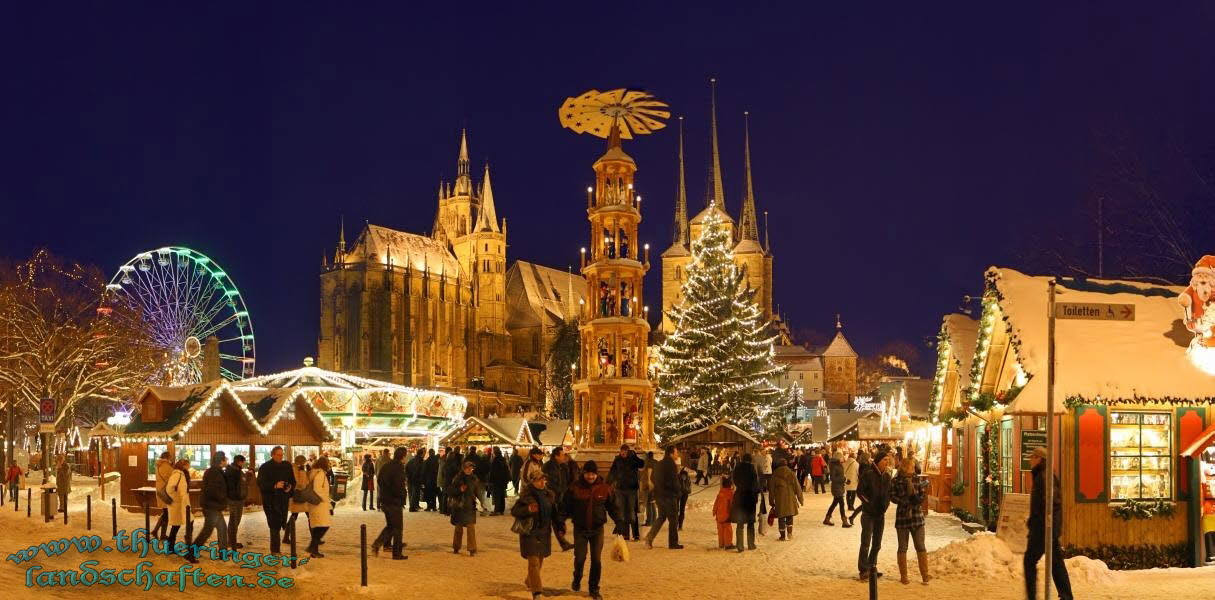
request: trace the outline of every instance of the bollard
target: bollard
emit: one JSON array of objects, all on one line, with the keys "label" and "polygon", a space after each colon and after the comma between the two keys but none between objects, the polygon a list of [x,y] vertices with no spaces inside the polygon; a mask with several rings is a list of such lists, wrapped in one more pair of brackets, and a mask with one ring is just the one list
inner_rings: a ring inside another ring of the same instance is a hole
[{"label": "bollard", "polygon": [[187,542],[188,543],[193,540],[193,530],[192,507],[188,505],[186,507],[186,534],[185,534]]},{"label": "bollard", "polygon": [[27,488],[27,518],[31,517],[32,499],[32,488]]},{"label": "bollard", "polygon": [[64,498],[64,503],[62,507],[63,513],[63,520],[65,525],[69,524],[68,523],[68,505],[66,495]]},{"label": "bollard", "polygon": [[145,522],[144,533],[145,539],[150,539],[150,526],[149,503],[145,502],[144,507],[144,512]]},{"label": "bollard", "polygon": [[292,521],[290,527],[290,532],[291,540],[290,544],[291,554],[291,568],[296,568],[297,564],[297,552],[296,529],[296,524]]},{"label": "bollard", "polygon": [[367,587],[368,576],[367,561],[367,531],[366,524],[360,524],[360,548],[361,570],[361,587]]},{"label": "bollard", "polygon": [[117,519],[116,498],[111,498],[112,510],[112,536],[116,538],[118,530],[117,525]]},{"label": "bollard", "polygon": [[91,494],[86,496],[86,530],[91,530]]},{"label": "bollard", "polygon": [[869,600],[878,600],[877,583],[877,572],[876,563],[870,566],[868,573],[869,595]]}]

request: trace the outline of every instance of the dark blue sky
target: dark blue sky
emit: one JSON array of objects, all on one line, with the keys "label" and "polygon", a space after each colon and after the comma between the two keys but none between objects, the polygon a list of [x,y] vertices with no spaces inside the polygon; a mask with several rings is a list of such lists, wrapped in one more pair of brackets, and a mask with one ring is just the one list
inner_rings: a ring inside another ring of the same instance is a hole
[{"label": "dark blue sky", "polygon": [[[575,261],[586,234],[583,192],[603,142],[560,129],[555,111],[564,98],[592,88],[644,87],[685,115],[691,209],[702,207],[707,145],[708,77],[717,76],[725,182],[730,212],[737,214],[742,180],[742,111],[750,110],[758,208],[771,212],[777,301],[795,326],[829,330],[838,311],[859,350],[870,351],[891,338],[919,342],[966,293],[979,293],[986,265],[1014,263],[1042,223],[1069,222],[1090,196],[1094,170],[1092,132],[1114,122],[1147,139],[1161,132],[1210,133],[1215,96],[1211,8],[1147,4],[1134,9],[1039,8],[1028,4],[792,3],[587,4],[361,3],[324,9],[288,3],[109,3],[19,9],[3,23],[0,199],[5,215],[0,255],[24,257],[37,245],[112,270],[138,252],[169,244],[190,246],[215,258],[235,278],[253,315],[261,373],[292,366],[315,352],[319,260],[333,249],[341,214],[352,237],[364,220],[409,231],[426,232],[432,223],[438,179],[454,175],[458,131],[467,125],[474,164],[491,163],[499,215],[509,219],[509,257],[560,267]],[[659,250],[668,244],[675,183],[675,130],[670,128],[626,147],[639,162],[639,188],[645,199],[643,237]],[[645,302],[661,305],[654,279]]]}]

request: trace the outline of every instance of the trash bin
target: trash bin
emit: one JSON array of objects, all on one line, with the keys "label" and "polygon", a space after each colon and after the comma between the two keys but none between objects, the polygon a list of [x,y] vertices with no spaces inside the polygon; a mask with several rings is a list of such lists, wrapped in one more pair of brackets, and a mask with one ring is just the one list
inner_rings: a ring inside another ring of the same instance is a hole
[{"label": "trash bin", "polygon": [[336,502],[345,498],[347,494],[347,487],[350,475],[345,472],[338,471],[334,473],[334,487],[332,491],[332,500]]},{"label": "trash bin", "polygon": [[58,495],[55,491],[55,487],[42,487],[42,504],[41,514],[47,521],[55,519],[58,512]]}]

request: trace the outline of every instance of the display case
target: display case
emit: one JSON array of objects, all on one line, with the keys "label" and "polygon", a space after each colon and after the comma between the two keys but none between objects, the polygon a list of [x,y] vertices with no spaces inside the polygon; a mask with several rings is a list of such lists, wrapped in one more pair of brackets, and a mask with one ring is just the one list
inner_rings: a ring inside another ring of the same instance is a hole
[{"label": "display case", "polygon": [[1110,416],[1110,492],[1112,500],[1172,498],[1172,448],[1170,415],[1166,413],[1112,412]]}]

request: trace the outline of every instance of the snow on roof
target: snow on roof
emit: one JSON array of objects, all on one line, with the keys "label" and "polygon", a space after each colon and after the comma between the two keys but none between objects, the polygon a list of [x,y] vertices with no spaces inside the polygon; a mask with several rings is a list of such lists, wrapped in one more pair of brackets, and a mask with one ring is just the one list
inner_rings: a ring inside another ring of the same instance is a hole
[{"label": "snow on roof", "polygon": [[833,339],[821,352],[821,356],[831,356],[836,357],[840,356],[849,357],[857,357],[857,354],[846,339],[841,331],[837,331]]},{"label": "snow on roof", "polygon": [[973,359],[978,330],[978,321],[966,315],[954,313],[945,316],[943,320],[942,331],[947,337],[949,344],[950,359],[954,364],[959,376],[959,389],[966,389],[970,384],[970,369]]},{"label": "snow on roof", "polygon": [[746,431],[730,423],[723,420],[675,437],[664,441],[661,445],[665,447],[673,445],[686,438],[720,427],[725,427],[737,433],[753,443],[758,445],[760,442],[752,435]]},{"label": "snow on roof", "polygon": [[462,426],[448,434],[439,443],[443,445],[447,445],[458,439],[473,426],[480,426],[503,441],[518,446],[533,446],[538,444],[532,435],[526,418],[518,417],[490,417],[484,418],[475,416],[467,418]]},{"label": "snow on roof", "polygon": [[391,261],[392,265],[399,265],[420,271],[425,270],[453,277],[460,275],[460,267],[458,261],[442,242],[431,237],[391,229],[375,225],[368,224],[342,260],[346,263],[359,263],[365,260],[385,264]]},{"label": "snow on roof", "polygon": [[765,252],[762,246],[756,240],[744,239],[737,243],[733,249],[734,254],[764,254]]},{"label": "snow on roof", "polygon": [[558,419],[545,422],[534,421],[529,423],[530,426],[541,426],[543,428],[536,437],[537,443],[541,446],[559,446],[563,444],[566,435],[569,431],[571,427],[571,421],[566,419]]},{"label": "snow on roof", "polygon": [[687,247],[679,243],[675,243],[661,254],[662,257],[675,257],[690,256],[690,252]]},{"label": "snow on roof", "polygon": [[[1144,398],[1212,399],[1215,395],[1215,379],[1191,364],[1185,351],[1192,337],[1181,322],[1183,311],[1176,299],[1185,288],[1116,280],[1085,280],[1058,278],[1056,302],[1132,304],[1135,311],[1135,321],[1057,319],[1055,340],[1056,356],[1056,412],[1062,412],[1065,399],[1076,397],[1113,402],[1119,399]],[[1008,413],[1046,413],[1048,276],[1029,276],[1012,269],[993,267],[986,273],[999,295],[998,303],[1012,336],[1017,357],[1030,379],[1009,408]]]},{"label": "snow on roof", "polygon": [[579,275],[523,261],[515,261],[507,275],[507,300],[510,326],[525,326],[548,325],[565,320],[577,314],[580,300],[586,300],[587,293],[586,280]]}]

